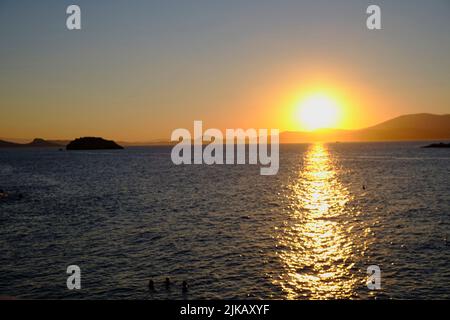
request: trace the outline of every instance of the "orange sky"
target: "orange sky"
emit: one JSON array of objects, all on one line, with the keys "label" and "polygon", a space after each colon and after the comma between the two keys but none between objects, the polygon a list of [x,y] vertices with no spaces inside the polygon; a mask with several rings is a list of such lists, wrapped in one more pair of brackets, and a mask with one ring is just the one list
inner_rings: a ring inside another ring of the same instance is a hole
[{"label": "orange sky", "polygon": [[319,92],[336,101],[341,119],[335,126],[339,128],[351,129],[367,127],[400,115],[425,112],[440,114],[450,113],[450,61],[448,54],[450,47],[448,16],[450,5],[446,0],[425,3],[413,1],[382,4],[383,30],[370,31],[365,28],[365,6],[361,1],[347,0],[340,2],[302,1],[249,1],[244,2],[211,1],[198,3],[138,1],[131,7],[119,2],[103,7],[100,2],[80,1],[81,9],[89,14],[80,32],[66,31],[64,22],[60,25],[64,5],[45,1],[26,10],[13,2],[3,4],[0,13],[0,36],[5,44],[0,75],[0,138],[23,138],[70,139],[81,136],[97,136],[124,141],[149,141],[155,139],[169,139],[172,130],[182,127],[191,129],[194,120],[202,120],[205,128],[276,128],[281,130],[304,130],[298,118],[298,105],[306,95]]}]

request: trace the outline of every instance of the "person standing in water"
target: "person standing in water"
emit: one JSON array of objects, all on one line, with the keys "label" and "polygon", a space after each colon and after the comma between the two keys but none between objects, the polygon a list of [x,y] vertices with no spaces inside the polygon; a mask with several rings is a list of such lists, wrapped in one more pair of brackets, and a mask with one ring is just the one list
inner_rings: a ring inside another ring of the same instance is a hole
[{"label": "person standing in water", "polygon": [[153,292],[154,290],[154,282],[151,278],[148,283],[148,286],[149,290]]},{"label": "person standing in water", "polygon": [[166,277],[165,280],[165,284],[166,290],[169,290],[170,289],[170,285],[171,285],[169,277]]}]

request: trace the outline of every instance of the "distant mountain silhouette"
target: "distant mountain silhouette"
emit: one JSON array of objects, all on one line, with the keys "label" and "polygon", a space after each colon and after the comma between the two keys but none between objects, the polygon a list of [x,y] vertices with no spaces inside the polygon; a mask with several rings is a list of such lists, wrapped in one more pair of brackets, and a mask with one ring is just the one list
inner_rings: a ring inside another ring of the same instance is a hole
[{"label": "distant mountain silhouette", "polygon": [[124,148],[113,141],[104,139],[99,137],[82,137],[84,138],[79,138],[72,141],[66,146],[66,150],[89,150],[110,149],[122,149]]},{"label": "distant mountain silhouette", "polygon": [[20,146],[22,146],[21,144],[10,142],[2,140],[0,140],[0,148],[12,148]]},{"label": "distant mountain silhouette", "polygon": [[32,141],[32,142],[24,144],[11,142],[0,140],[0,148],[47,148],[52,147],[54,148],[63,146],[63,145],[53,142],[44,140],[44,139],[37,138]]},{"label": "distant mountain silhouette", "polygon": [[404,115],[384,122],[374,126],[358,130],[348,130],[324,129],[312,132],[284,132],[280,134],[280,143],[298,143],[318,141],[390,141],[413,140],[450,140],[450,115],[436,115],[423,113],[421,114]]}]

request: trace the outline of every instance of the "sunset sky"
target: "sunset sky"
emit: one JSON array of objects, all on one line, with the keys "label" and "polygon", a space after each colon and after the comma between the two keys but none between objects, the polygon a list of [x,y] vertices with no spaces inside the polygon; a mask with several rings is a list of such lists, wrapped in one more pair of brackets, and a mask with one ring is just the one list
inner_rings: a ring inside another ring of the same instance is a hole
[{"label": "sunset sky", "polygon": [[[421,1],[417,0],[389,1],[333,0],[236,0],[80,1],[45,1],[1,0],[0,5],[0,138],[26,138],[69,139],[80,136],[95,135],[119,140],[144,141],[155,139],[169,139],[171,131],[179,127],[192,128],[194,120],[203,120],[205,126],[211,128],[278,128],[282,130],[310,130],[299,118],[299,108],[316,95],[323,96],[337,106],[339,120],[329,122],[332,126],[350,129],[366,127],[403,114],[426,112],[439,114],[450,113],[450,0]],[[82,9],[82,31],[66,30],[66,6],[77,3]],[[366,27],[366,9],[369,4],[378,4],[382,11],[382,31],[369,31]]]}]

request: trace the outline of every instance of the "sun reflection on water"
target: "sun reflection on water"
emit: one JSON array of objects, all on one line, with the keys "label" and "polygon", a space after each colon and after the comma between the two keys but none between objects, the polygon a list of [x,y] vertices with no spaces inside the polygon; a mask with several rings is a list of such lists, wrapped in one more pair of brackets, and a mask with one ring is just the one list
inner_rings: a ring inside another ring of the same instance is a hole
[{"label": "sun reflection on water", "polygon": [[288,299],[294,299],[303,297],[313,299],[338,298],[353,298],[357,281],[350,271],[354,266],[352,257],[354,252],[354,243],[351,231],[352,227],[348,222],[349,214],[346,204],[349,200],[350,196],[347,190],[340,184],[332,158],[325,145],[315,144],[310,147],[304,157],[304,164],[298,179],[290,187],[292,193],[289,200],[292,204],[290,214],[290,222],[278,240],[281,251],[278,254],[283,266],[282,276],[274,282],[283,289]]}]

